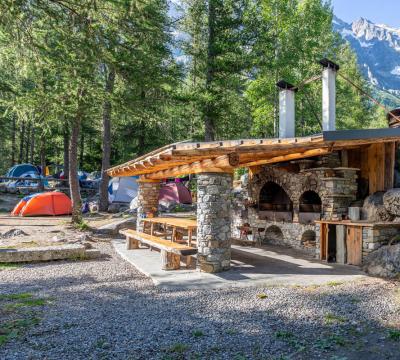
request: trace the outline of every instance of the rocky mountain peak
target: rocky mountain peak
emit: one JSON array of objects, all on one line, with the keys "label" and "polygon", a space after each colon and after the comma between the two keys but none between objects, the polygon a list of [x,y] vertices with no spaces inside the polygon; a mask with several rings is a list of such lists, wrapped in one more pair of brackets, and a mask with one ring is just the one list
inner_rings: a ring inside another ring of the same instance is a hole
[{"label": "rocky mountain peak", "polygon": [[365,77],[375,86],[379,89],[390,93],[400,95],[400,30],[392,28],[383,24],[376,24],[365,18],[361,18],[351,24],[347,23],[336,17],[333,18],[333,27],[341,36],[344,40],[348,41],[357,55],[360,67],[364,73]]}]

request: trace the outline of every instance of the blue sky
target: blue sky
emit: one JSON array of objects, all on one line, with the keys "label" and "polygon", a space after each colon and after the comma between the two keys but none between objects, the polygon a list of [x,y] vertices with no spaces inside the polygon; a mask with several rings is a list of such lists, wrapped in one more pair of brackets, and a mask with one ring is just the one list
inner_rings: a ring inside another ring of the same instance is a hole
[{"label": "blue sky", "polygon": [[334,10],[335,15],[341,19],[349,23],[361,17],[367,18],[375,23],[382,24],[382,23],[395,28],[400,28],[400,0],[331,0]]}]

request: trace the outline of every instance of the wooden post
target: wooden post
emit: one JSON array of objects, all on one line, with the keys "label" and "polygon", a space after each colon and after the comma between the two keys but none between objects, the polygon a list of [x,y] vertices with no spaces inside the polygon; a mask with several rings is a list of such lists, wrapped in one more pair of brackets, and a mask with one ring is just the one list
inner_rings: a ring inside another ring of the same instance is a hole
[{"label": "wooden post", "polygon": [[161,250],[161,254],[162,268],[164,270],[176,270],[180,268],[180,255],[175,254],[164,250]]},{"label": "wooden post", "polygon": [[341,153],[341,166],[344,167],[349,167],[348,152],[348,150],[342,150]]},{"label": "wooden post", "polygon": [[384,190],[388,190],[393,188],[394,186],[394,177],[395,159],[395,155],[396,143],[395,142],[385,143],[385,167]]},{"label": "wooden post", "polygon": [[139,249],[139,241],[133,238],[127,236],[126,239],[126,249],[128,250],[135,249]]},{"label": "wooden post", "polygon": [[345,226],[343,225],[336,225],[336,262],[340,264],[346,264],[347,258],[346,239],[346,235]]},{"label": "wooden post", "polygon": [[192,231],[191,227],[188,231],[188,245],[191,246],[192,238],[193,229]]},{"label": "wooden post", "polygon": [[192,256],[186,256],[186,268],[192,268]]}]

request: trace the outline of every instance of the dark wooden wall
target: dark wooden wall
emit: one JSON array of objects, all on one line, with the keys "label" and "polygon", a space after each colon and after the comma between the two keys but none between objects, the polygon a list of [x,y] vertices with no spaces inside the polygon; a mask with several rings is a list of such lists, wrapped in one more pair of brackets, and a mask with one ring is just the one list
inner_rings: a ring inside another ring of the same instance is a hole
[{"label": "dark wooden wall", "polygon": [[364,183],[368,184],[368,194],[371,194],[377,191],[385,191],[394,187],[394,182],[395,152],[396,146],[396,142],[388,142],[386,143],[379,143],[363,146],[359,148],[346,150],[347,154],[346,154],[349,167],[358,168],[360,169],[360,177]]}]

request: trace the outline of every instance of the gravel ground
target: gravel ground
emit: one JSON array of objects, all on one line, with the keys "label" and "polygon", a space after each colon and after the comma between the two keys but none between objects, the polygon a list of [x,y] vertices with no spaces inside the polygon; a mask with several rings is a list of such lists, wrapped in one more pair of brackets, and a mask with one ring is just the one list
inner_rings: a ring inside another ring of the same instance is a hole
[{"label": "gravel ground", "polygon": [[400,292],[398,283],[375,279],[316,287],[280,287],[168,292],[155,288],[150,280],[116,255],[108,242],[96,244],[104,254],[103,258],[91,261],[64,261],[24,266],[20,268],[0,270],[0,294],[29,293],[45,298],[52,298],[51,302],[37,310],[40,315],[40,322],[16,338],[0,346],[0,359],[364,359],[400,359]]}]

